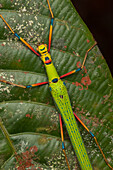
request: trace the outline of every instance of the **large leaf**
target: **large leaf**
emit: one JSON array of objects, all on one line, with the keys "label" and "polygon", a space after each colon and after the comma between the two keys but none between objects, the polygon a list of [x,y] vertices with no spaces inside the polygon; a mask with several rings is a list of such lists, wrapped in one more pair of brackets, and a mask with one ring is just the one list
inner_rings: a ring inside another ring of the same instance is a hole
[{"label": "large leaf", "polygon": [[[57,110],[56,110],[49,90],[48,85],[30,89],[23,89],[0,83],[0,116],[2,119],[4,127],[8,132],[13,145],[16,148],[17,154],[27,157],[27,161],[21,159],[22,164],[26,165],[26,168],[45,169],[50,169],[54,168],[59,169],[66,169],[67,167],[61,147],[60,130]],[[97,46],[95,46],[89,53],[86,62],[84,70],[66,78],[65,79],[73,109],[96,136],[110,164],[113,166],[113,140],[113,96],[112,92],[113,88],[113,81],[108,67],[102,55]],[[51,51],[51,55],[55,66],[59,74],[62,75],[80,66],[87,50],[94,44],[94,38],[85,25],[69,0],[51,0],[50,3],[55,17]],[[18,41],[6,27],[1,18],[0,21],[0,77],[6,80],[19,84],[27,85],[39,82],[47,81],[47,76],[43,65],[40,59]],[[46,0],[37,0],[31,1],[19,0],[6,0],[8,1],[1,0],[0,3],[1,10],[0,12],[12,28],[16,32],[27,41],[35,48],[37,44],[43,42],[48,43],[49,28],[50,20],[50,15]],[[22,165],[18,162],[8,141],[2,133],[3,128],[0,133],[0,163],[1,169],[7,169],[20,168]],[[78,124],[93,167],[97,169],[109,169],[106,164],[98,148],[87,132]],[[64,125],[66,144],[66,151],[71,169],[75,168],[79,169],[79,166],[75,159],[75,156]]]}]

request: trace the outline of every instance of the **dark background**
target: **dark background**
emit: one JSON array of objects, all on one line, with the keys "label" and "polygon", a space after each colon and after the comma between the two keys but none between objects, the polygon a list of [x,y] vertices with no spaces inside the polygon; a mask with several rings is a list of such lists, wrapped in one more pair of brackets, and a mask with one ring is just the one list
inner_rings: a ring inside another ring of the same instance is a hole
[{"label": "dark background", "polygon": [[98,44],[99,48],[103,55],[109,67],[112,74],[113,75],[113,38],[113,0],[76,0],[71,0],[76,9],[83,20],[90,30]]}]

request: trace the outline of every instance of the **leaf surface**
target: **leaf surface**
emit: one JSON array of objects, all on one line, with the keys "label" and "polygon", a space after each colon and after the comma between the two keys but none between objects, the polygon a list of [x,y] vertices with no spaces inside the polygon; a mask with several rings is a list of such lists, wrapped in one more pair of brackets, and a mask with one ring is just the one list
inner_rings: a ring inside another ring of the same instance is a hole
[{"label": "leaf surface", "polygon": [[[23,89],[0,83],[0,116],[14,146],[21,161],[17,161],[17,157],[13,153],[13,151],[8,142],[7,138],[2,134],[3,130],[0,133],[0,165],[2,169],[13,168],[19,168],[24,165],[24,166],[39,169],[41,168],[46,169],[54,168],[61,169],[65,169],[67,168],[64,156],[61,147],[60,130],[58,117],[58,113],[56,109],[48,87],[48,85],[30,89]],[[104,58],[96,45],[89,53],[83,70],[64,79],[68,90],[73,109],[88,127],[96,136],[111,166],[113,166],[113,149],[111,149],[113,145],[113,81],[108,67]],[[55,18],[53,28],[53,33],[51,51],[53,62],[60,76],[79,67],[83,60],[86,52],[95,42],[94,38],[78,14],[69,0],[51,0],[50,2]],[[43,64],[39,58],[29,50],[15,38],[7,28],[0,18],[0,79],[4,79],[18,84],[27,85],[47,81],[47,76]],[[48,40],[50,19],[50,15],[46,0],[33,0],[35,1],[15,0],[11,1],[0,0],[0,13],[5,19],[15,32],[16,32],[36,49],[37,44],[43,42],[48,44]],[[96,169],[109,169],[105,163],[103,158],[93,139],[90,136],[79,123],[78,123],[85,145],[93,167]],[[76,159],[64,125],[64,129],[66,142],[66,149],[71,169],[75,168],[80,169]]]}]

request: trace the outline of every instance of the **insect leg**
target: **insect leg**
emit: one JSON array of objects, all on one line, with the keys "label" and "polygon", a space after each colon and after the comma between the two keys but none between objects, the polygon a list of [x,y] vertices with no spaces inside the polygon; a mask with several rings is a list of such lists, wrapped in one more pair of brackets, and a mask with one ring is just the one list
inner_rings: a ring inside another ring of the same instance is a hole
[{"label": "insect leg", "polygon": [[104,159],[106,163],[109,167],[110,168],[113,170],[113,169],[109,163],[108,162],[99,144],[96,137],[95,136],[86,126],[80,119],[76,114],[75,112],[74,115],[76,118],[81,124],[88,132],[88,134],[89,132],[92,137],[92,139],[93,137],[95,141]]},{"label": "insect leg", "polygon": [[50,82],[40,82],[42,83],[30,84],[32,85],[27,85],[26,88],[35,87],[45,85],[49,83]]},{"label": "insect leg", "polygon": [[95,42],[93,46],[92,46],[87,50],[82,64],[81,69],[83,69],[87,56],[89,52],[90,51],[91,51],[93,47],[97,45],[97,42]]},{"label": "insect leg", "polygon": [[59,77],[62,78],[67,77],[68,76],[79,71],[83,69],[87,56],[89,52],[90,50],[91,52],[91,50],[97,43],[95,41],[95,44],[89,48],[86,52],[83,62],[81,67],[75,70],[69,72]]},{"label": "insect leg", "polygon": [[15,86],[23,88],[27,88],[40,86],[48,84],[48,82],[43,82],[29,85],[23,86],[25,85],[14,84],[16,83],[9,82],[5,80],[0,80],[0,82],[1,82]]},{"label": "insect leg", "polygon": [[48,48],[48,52],[50,52],[51,44],[52,35],[53,25],[54,16],[52,11],[51,8],[49,1],[50,0],[47,0],[48,5],[51,16],[51,20],[49,34],[49,41]]},{"label": "insect leg", "polygon": [[40,54],[35,51],[32,46],[31,46],[22,38],[16,33],[15,33],[6,21],[1,14],[0,17],[1,17],[3,21],[12,33],[24,44],[34,53],[38,56],[40,56]]},{"label": "insect leg", "polygon": [[62,145],[62,149],[65,156],[66,162],[69,170],[70,170],[70,169],[67,157],[65,151],[64,138],[63,132],[62,121],[60,113],[59,115],[60,125],[61,133]]}]

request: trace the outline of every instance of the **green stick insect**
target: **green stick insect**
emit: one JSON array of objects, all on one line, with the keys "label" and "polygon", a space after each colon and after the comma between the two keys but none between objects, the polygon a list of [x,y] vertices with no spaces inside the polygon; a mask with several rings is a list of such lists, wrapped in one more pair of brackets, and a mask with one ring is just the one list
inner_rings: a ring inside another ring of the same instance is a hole
[{"label": "green stick insect", "polygon": [[[54,16],[50,5],[49,0],[47,0],[48,5],[51,16],[50,30],[49,33],[49,40],[48,49],[46,44],[40,44],[37,49],[37,51],[36,51],[22,38],[16,33],[15,33],[3,17],[4,16],[0,15],[1,19],[2,19],[13,34],[25,45],[43,61],[47,73],[48,79],[48,81],[25,86],[24,85],[20,85],[9,82],[3,79],[0,80],[1,82],[15,86],[17,86],[23,88],[29,88],[36,87],[48,84],[49,86],[50,91],[56,106],[60,114],[59,113],[60,126],[61,130],[62,146],[63,153],[64,153],[68,169],[70,169],[70,168],[66,154],[65,149],[64,143],[64,139],[62,123],[62,122],[61,118],[65,124],[71,142],[79,163],[82,170],[91,170],[93,169],[86,150],[81,136],[77,125],[76,120],[77,119],[81,124],[90,134],[94,139],[106,163],[109,167],[109,168],[113,169],[108,162],[100,146],[97,141],[96,137],[94,135],[85,125],[73,111],[72,108],[68,94],[65,82],[62,81],[63,78],[80,71],[84,68],[85,62],[88,54],[96,45],[96,43],[87,50],[82,64],[78,69],[69,72],[61,76],[59,76],[57,72],[55,67],[54,67],[50,53],[51,44],[52,36],[53,24]],[[0,123],[0,126],[4,134],[7,138],[15,154],[16,155],[17,155],[16,150],[13,146],[11,141],[7,134],[6,130],[3,125],[4,124]]]}]

